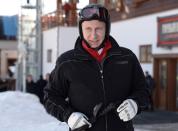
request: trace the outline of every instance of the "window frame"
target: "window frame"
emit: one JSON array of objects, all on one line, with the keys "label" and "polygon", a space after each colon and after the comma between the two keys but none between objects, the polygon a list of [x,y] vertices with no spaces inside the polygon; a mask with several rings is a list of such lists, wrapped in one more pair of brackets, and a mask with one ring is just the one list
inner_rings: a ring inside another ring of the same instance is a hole
[{"label": "window frame", "polygon": [[[148,45],[140,45],[139,50],[139,59],[141,63],[152,63],[153,59],[152,54],[152,45],[150,44],[146,44]],[[146,51],[143,51],[144,50]]]}]

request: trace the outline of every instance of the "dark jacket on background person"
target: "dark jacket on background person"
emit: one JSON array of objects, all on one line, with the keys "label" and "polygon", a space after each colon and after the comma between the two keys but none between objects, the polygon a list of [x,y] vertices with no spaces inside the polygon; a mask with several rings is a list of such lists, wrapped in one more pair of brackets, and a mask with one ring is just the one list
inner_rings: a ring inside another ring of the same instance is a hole
[{"label": "dark jacket on background person", "polygon": [[[123,100],[130,98],[136,101],[138,105],[140,111],[144,109],[148,104],[148,98],[147,100],[148,93],[145,87],[145,77],[140,65],[134,53],[128,49],[119,46],[115,40],[110,36],[110,40],[112,47],[108,52],[106,56],[101,63],[100,63],[85,51],[82,47],[80,38],[78,38],[76,42],[75,49],[67,52],[60,56],[57,61],[55,68],[52,72],[50,76],[49,82],[45,89],[45,106],[48,112],[57,118],[61,121],[67,121],[69,116],[73,112],[81,112],[90,118],[93,114],[93,108],[99,103],[103,103],[105,107],[110,103],[118,103],[117,108]],[[124,122],[120,120],[115,111],[112,111],[103,116],[96,121],[97,124],[93,123],[92,128],[87,129],[87,131],[133,131],[132,121]],[[125,129],[122,127],[128,127]],[[68,98],[68,100],[65,99]]]},{"label": "dark jacket on background person", "polygon": [[146,74],[145,79],[146,77],[146,86],[149,92],[149,98],[150,102],[148,103],[150,103],[148,109],[152,111],[154,110],[154,106],[153,93],[155,86],[155,82],[151,75],[150,75],[148,71],[146,71],[145,74]]},{"label": "dark jacket on background person", "polygon": [[26,81],[26,90],[29,94],[30,93],[37,95],[37,91],[36,84],[32,79],[32,81],[28,82],[30,81]]},{"label": "dark jacket on background person", "polygon": [[43,92],[45,85],[46,87],[47,82],[48,81],[44,80],[42,75],[40,75],[40,79],[36,82],[37,90],[37,94],[39,98],[41,103],[43,104],[44,94],[44,90]]},{"label": "dark jacket on background person", "polygon": [[146,80],[146,85],[148,89],[150,94],[152,94],[153,91],[155,87],[155,83],[153,78],[152,77],[149,73],[145,73],[148,75],[145,76]]}]

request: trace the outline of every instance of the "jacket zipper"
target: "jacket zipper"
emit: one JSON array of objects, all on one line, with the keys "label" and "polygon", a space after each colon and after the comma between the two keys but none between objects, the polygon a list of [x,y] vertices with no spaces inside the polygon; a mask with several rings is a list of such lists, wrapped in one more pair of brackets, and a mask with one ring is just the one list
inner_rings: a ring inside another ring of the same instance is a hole
[{"label": "jacket zipper", "polygon": [[[104,102],[104,106],[106,103],[106,94],[104,86],[104,82],[103,69],[103,64],[100,64],[98,61],[97,64],[99,68],[100,74],[102,85],[103,94]],[[105,117],[106,129],[105,127],[106,131],[108,130],[107,127],[108,129],[107,122],[107,115],[105,115]]]},{"label": "jacket zipper", "polygon": [[[115,55],[120,55],[118,54],[113,54],[111,55],[110,55],[106,57],[105,57],[101,63],[97,62],[100,72],[101,77],[102,87],[104,99],[104,104],[106,104],[106,94],[104,86],[105,88],[104,83],[103,69],[104,64],[105,60]],[[108,120],[107,115],[106,113],[105,118],[106,126],[105,127],[106,131],[108,131]]]}]

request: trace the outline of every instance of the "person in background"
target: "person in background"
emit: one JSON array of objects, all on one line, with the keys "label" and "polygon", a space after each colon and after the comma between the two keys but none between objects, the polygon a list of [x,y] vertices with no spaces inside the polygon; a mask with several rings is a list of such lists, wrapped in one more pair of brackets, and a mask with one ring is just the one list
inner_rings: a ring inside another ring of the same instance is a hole
[{"label": "person in background", "polygon": [[34,94],[38,96],[37,91],[36,83],[33,81],[33,76],[30,74],[28,74],[26,80],[26,92]]},{"label": "person in background", "polygon": [[41,103],[43,104],[44,96],[44,90],[43,92],[45,85],[46,87],[47,81],[43,78],[43,74],[42,76],[41,74],[39,80],[37,80],[36,85],[37,89],[37,93]]},{"label": "person in background", "polygon": [[149,100],[148,96],[148,92],[146,88],[145,76],[138,60],[134,53],[130,50],[124,47],[119,46],[115,39],[110,34],[110,17],[107,9],[101,5],[97,4],[90,4],[82,9],[79,14],[79,32],[80,36],[77,38],[74,49],[63,53],[57,60],[56,65],[52,72],[51,72],[48,84],[44,89],[45,95],[44,104],[47,111],[59,120],[67,123],[71,131],[82,131],[84,130],[89,131],[134,131],[132,121],[135,116],[147,108]]},{"label": "person in background", "polygon": [[149,96],[150,104],[148,108],[150,109],[148,110],[154,111],[154,107],[153,98],[153,91],[155,87],[155,82],[151,75],[150,75],[148,71],[145,71],[146,85],[147,88],[149,92]]}]

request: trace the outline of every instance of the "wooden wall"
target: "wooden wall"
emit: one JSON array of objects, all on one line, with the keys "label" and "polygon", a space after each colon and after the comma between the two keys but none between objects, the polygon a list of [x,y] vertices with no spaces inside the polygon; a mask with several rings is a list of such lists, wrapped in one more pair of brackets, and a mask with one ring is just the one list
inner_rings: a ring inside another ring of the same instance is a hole
[{"label": "wooden wall", "polygon": [[128,5],[130,12],[131,13],[125,13],[125,11],[123,10],[119,12],[118,10],[117,12],[115,8],[111,9],[110,10],[111,20],[112,22],[120,20],[128,19],[140,16],[142,16],[150,14],[159,12],[178,8],[178,0],[145,0],[145,1],[135,6],[136,5]]}]

